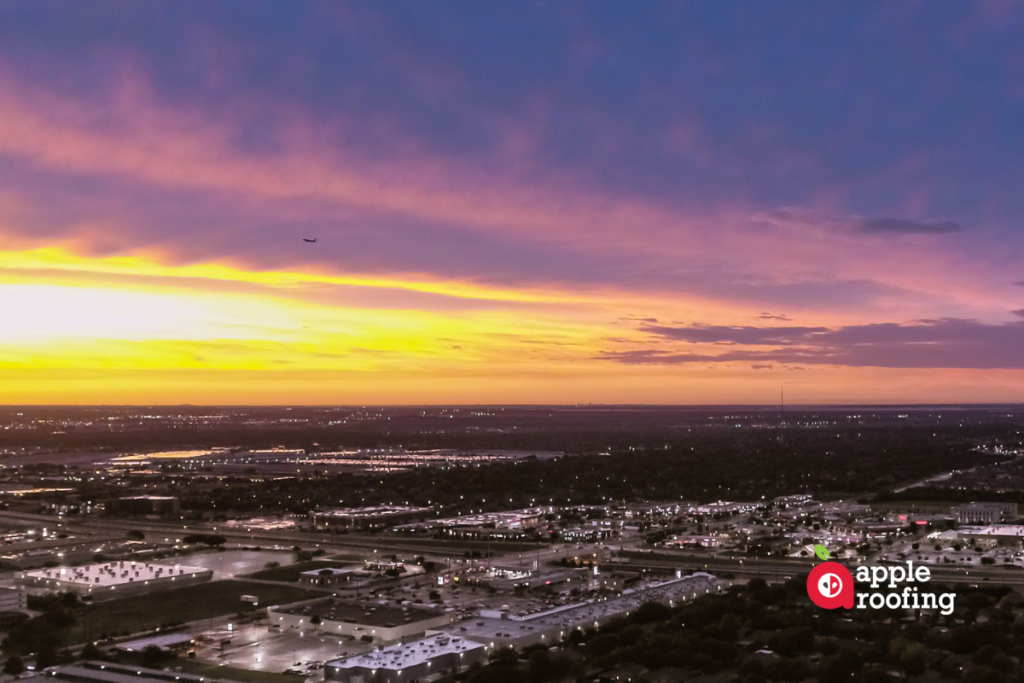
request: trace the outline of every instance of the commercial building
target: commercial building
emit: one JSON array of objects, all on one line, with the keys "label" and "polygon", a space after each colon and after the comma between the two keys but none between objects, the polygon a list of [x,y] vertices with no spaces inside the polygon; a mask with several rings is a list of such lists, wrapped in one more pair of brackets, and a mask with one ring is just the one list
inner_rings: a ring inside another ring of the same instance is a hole
[{"label": "commercial building", "polygon": [[24,590],[8,588],[0,588],[0,629],[5,629],[17,624],[29,618],[27,612],[27,596]]},{"label": "commercial building", "polygon": [[181,632],[153,636],[120,643],[115,646],[117,650],[124,652],[141,652],[149,647],[155,647],[164,652],[171,652],[184,650],[195,644],[195,640],[189,633]]},{"label": "commercial building", "polygon": [[452,538],[471,539],[519,540],[531,537],[544,519],[545,510],[541,508],[530,508],[518,510],[480,513],[426,521],[419,524],[409,524],[398,527],[396,531],[411,533],[436,532]]},{"label": "commercial building", "polygon": [[0,614],[7,613],[24,613],[27,609],[27,595],[25,591],[19,589],[2,587],[0,590]]},{"label": "commercial building", "polygon": [[387,643],[422,635],[427,631],[449,625],[453,620],[452,613],[413,603],[399,605],[387,600],[376,602],[360,602],[346,601],[333,598],[325,598],[281,607],[275,606],[268,608],[268,619],[272,628],[319,632],[362,639],[366,637]]},{"label": "commercial building", "polygon": [[299,579],[299,584],[324,587],[347,583],[364,581],[374,576],[374,573],[358,567],[348,567],[338,568],[331,567],[301,572]]},{"label": "commercial building", "polygon": [[203,583],[211,579],[213,573],[211,569],[181,565],[168,565],[126,560],[75,567],[56,567],[21,572],[16,578],[22,585],[39,586],[56,591],[72,591],[84,596],[90,595],[97,599],[112,598]]},{"label": "commercial building", "polygon": [[434,675],[456,673],[475,663],[483,663],[486,658],[486,649],[484,645],[455,636],[442,635],[377,650],[372,652],[328,662],[325,667],[325,680],[347,683],[406,683]]},{"label": "commercial building", "polygon": [[171,496],[140,495],[136,496],[122,497],[113,502],[113,513],[121,515],[172,515],[180,513],[180,502],[179,498]]},{"label": "commercial building", "polygon": [[958,538],[975,540],[987,545],[995,545],[1019,547],[1024,543],[1024,526],[1016,525],[1004,525],[998,524],[985,526],[966,526],[959,528],[956,532]]},{"label": "commercial building", "polygon": [[960,506],[956,506],[951,509],[952,514],[960,524],[979,524],[984,525],[1015,521],[1018,519],[1018,503],[984,502],[973,502]]},{"label": "commercial building", "polygon": [[311,512],[310,521],[315,529],[351,530],[377,530],[425,519],[432,512],[432,507],[422,507],[391,505],[355,508],[344,508]]},{"label": "commercial building", "polygon": [[69,683],[209,683],[210,679],[177,671],[165,671],[141,667],[124,665],[107,662],[86,662],[77,664],[55,667],[29,678],[21,679],[27,683],[45,683],[51,681],[65,681]]},{"label": "commercial building", "polygon": [[719,590],[720,584],[714,576],[704,573],[695,574],[642,588],[614,598],[593,600],[559,607],[523,616],[487,610],[481,612],[479,617],[466,620],[445,629],[446,632],[483,643],[490,649],[511,646],[519,648],[538,643],[553,645],[565,639],[575,629],[597,628],[620,616],[626,616],[646,602],[656,602],[673,605]]}]

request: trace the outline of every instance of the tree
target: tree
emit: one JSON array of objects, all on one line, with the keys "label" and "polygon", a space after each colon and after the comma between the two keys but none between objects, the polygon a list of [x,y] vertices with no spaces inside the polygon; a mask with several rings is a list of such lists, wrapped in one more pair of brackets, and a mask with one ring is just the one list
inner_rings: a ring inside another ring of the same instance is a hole
[{"label": "tree", "polygon": [[95,660],[101,660],[107,658],[102,651],[93,641],[84,646],[80,654],[82,659]]},{"label": "tree", "polygon": [[25,667],[22,659],[16,654],[12,654],[7,660],[2,670],[4,674],[17,676],[25,671]]},{"label": "tree", "polygon": [[36,670],[39,671],[55,665],[59,663],[57,647],[54,643],[50,642],[44,645],[39,651],[36,656]]},{"label": "tree", "polygon": [[900,664],[904,669],[908,675],[919,675],[925,672],[927,659],[927,649],[919,643],[914,643],[906,647],[900,656]]},{"label": "tree", "polygon": [[149,645],[142,650],[141,655],[143,664],[150,666],[154,666],[159,664],[169,655],[157,645]]},{"label": "tree", "polygon": [[320,615],[315,614],[311,617],[310,622],[316,631],[320,631],[320,626],[322,622]]},{"label": "tree", "polygon": [[540,682],[552,678],[559,673],[555,662],[546,649],[532,652],[529,657],[528,671],[530,680]]}]

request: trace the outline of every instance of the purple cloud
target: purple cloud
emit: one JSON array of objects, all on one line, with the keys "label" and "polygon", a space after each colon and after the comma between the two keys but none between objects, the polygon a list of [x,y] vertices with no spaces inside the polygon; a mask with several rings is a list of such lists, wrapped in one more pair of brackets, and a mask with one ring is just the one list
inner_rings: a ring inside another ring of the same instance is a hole
[{"label": "purple cloud", "polygon": [[962,231],[961,225],[953,221],[941,219],[930,219],[918,220],[888,217],[872,218],[854,215],[831,215],[803,209],[783,209],[754,215],[748,220],[786,227],[798,227],[846,231],[854,233],[872,234],[909,235],[915,234],[934,235],[954,233]]},{"label": "purple cloud", "polygon": [[639,329],[657,339],[696,344],[706,343],[774,348],[737,349],[716,353],[692,353],[682,349],[637,349],[602,352],[600,358],[626,364],[657,364],[674,365],[699,362],[750,362],[861,367],[916,368],[1024,369],[1024,323],[988,324],[973,320],[955,319],[913,321],[905,324],[890,323],[855,325],[833,328],[786,327],[763,328],[693,325],[678,327],[644,326]]}]

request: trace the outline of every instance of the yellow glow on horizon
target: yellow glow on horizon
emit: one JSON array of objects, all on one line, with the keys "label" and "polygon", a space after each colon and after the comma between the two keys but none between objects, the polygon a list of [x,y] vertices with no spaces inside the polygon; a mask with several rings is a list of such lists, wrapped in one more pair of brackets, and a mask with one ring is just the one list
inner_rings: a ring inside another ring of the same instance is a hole
[{"label": "yellow glow on horizon", "polygon": [[161,262],[158,254],[149,259],[144,256],[109,256],[98,258],[79,256],[62,249],[47,247],[20,251],[0,251],[0,282],[4,281],[3,271],[57,270],[62,271],[131,276],[188,278],[265,285],[284,289],[315,284],[327,284],[369,288],[392,289],[462,298],[502,302],[549,303],[583,302],[591,299],[563,293],[484,287],[458,281],[437,281],[412,277],[402,279],[362,276],[343,276],[312,272],[248,270],[244,268],[218,263],[167,265]]}]

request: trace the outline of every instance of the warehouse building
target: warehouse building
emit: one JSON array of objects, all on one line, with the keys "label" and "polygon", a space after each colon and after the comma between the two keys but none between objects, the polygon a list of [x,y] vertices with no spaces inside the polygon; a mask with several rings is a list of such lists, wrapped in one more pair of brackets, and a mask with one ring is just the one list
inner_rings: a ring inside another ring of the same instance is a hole
[{"label": "warehouse building", "polygon": [[309,517],[314,528],[343,531],[354,530],[378,530],[427,518],[432,511],[431,507],[392,505],[370,507],[344,508],[311,512]]},{"label": "warehouse building", "polygon": [[21,572],[16,580],[23,585],[38,586],[61,592],[73,591],[83,596],[90,595],[97,599],[112,598],[197,584],[211,580],[213,573],[211,569],[181,565],[168,565],[126,560],[75,567],[56,567]]},{"label": "warehouse building", "polygon": [[478,618],[470,619],[445,629],[445,632],[480,642],[489,648],[509,646],[520,648],[537,643],[552,645],[559,643],[577,629],[597,628],[620,616],[627,616],[646,602],[658,602],[672,606],[721,589],[718,580],[710,574],[697,573],[629,592],[621,596],[605,600],[599,599],[559,607],[523,616],[483,609]]},{"label": "warehouse building", "polygon": [[959,524],[967,524],[985,525],[1016,521],[1018,517],[1018,503],[984,502],[973,502],[953,507],[951,511]]},{"label": "warehouse building", "polygon": [[60,682],[75,683],[209,683],[210,679],[177,671],[168,671],[104,662],[84,662],[78,664],[58,666],[31,677],[20,679],[26,683],[56,683]]},{"label": "warehouse building", "polygon": [[386,600],[375,602],[360,602],[346,601],[333,598],[326,598],[279,607],[275,606],[268,608],[268,618],[272,628],[314,631],[362,639],[366,637],[387,643],[422,635],[427,631],[451,624],[453,620],[451,614],[431,607],[413,604],[398,605]]},{"label": "warehouse building", "polygon": [[466,640],[457,636],[436,636],[412,642],[381,649],[368,653],[328,662],[325,667],[325,679],[345,683],[403,683],[436,675],[456,673],[475,663],[483,663],[486,659],[486,649],[482,644]]},{"label": "warehouse building", "polygon": [[120,515],[175,515],[180,513],[180,501],[178,497],[168,496],[139,495],[141,496],[122,497],[114,501],[113,512]]},{"label": "warehouse building", "polygon": [[360,583],[376,576],[376,574],[359,567],[329,567],[325,568],[310,570],[302,572],[299,577],[299,584],[324,587],[342,584]]},{"label": "warehouse building", "polygon": [[1024,526],[1016,525],[995,524],[986,526],[964,526],[957,530],[957,538],[977,541],[984,545],[992,546],[996,545],[1015,547],[1021,547],[1024,542]]}]

